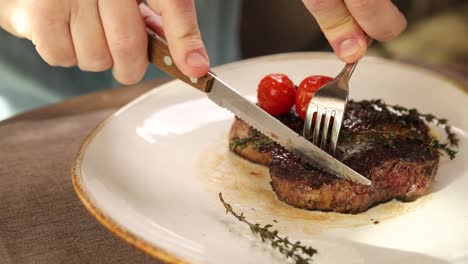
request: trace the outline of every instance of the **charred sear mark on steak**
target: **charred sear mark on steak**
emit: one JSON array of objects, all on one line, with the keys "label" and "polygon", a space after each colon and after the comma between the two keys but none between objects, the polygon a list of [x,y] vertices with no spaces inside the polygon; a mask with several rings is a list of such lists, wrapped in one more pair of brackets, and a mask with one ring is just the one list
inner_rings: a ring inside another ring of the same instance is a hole
[{"label": "charred sear mark on steak", "polygon": [[[273,143],[237,118],[233,124],[230,135],[231,149],[239,155],[251,161],[270,167],[271,184],[278,198],[289,204],[300,208],[313,210],[334,211],[344,213],[357,213],[365,211],[372,206],[395,198],[402,201],[412,201],[428,192],[437,170],[439,158],[438,150],[430,147],[431,139],[428,126],[421,120],[382,111],[364,102],[355,102],[351,101],[348,106],[343,125],[337,150],[337,158],[366,177],[372,180],[373,184],[369,186],[360,185],[344,180],[310,167],[303,165],[296,156]],[[302,129],[303,123],[294,113],[279,118],[282,122],[299,133]],[[244,141],[244,145],[232,145],[237,141]]]}]

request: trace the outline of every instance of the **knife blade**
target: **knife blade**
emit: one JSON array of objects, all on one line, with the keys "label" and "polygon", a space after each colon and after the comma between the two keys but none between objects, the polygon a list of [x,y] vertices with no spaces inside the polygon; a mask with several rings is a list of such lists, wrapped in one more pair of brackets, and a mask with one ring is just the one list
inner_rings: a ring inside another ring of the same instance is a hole
[{"label": "knife blade", "polygon": [[211,72],[200,78],[190,78],[184,75],[174,64],[165,40],[149,30],[148,32],[149,40],[148,55],[149,53],[149,61],[157,67],[176,78],[181,80],[206,93],[209,99],[218,105],[230,111],[242,120],[275,142],[312,165],[341,178],[365,185],[370,185],[371,181],[310,142],[269,114],[252,102],[241,95],[234,89]]}]

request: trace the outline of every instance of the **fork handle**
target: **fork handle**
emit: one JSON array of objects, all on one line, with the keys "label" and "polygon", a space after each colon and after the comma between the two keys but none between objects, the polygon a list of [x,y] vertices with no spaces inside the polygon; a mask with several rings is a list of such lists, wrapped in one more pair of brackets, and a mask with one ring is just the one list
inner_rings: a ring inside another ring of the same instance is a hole
[{"label": "fork handle", "polygon": [[203,92],[208,93],[211,89],[214,78],[213,76],[214,74],[210,72],[204,76],[197,78],[191,78],[183,74],[178,68],[175,64],[170,53],[168,45],[166,41],[161,37],[155,33],[148,29],[148,54],[149,62],[173,77],[178,79],[186,83]]},{"label": "fork handle", "polygon": [[[352,63],[347,63],[343,69],[336,77],[337,78],[343,78],[348,82],[358,62],[357,60],[356,62]],[[373,41],[373,39],[367,35],[365,37],[367,45],[368,46],[370,46]]]},{"label": "fork handle", "polygon": [[351,77],[352,74],[358,62],[357,61],[353,63],[346,63],[344,68],[342,70],[335,78],[336,79],[345,79],[347,83]]},{"label": "fork handle", "polygon": [[[343,78],[348,82],[351,77],[358,62],[357,60],[356,62],[350,63],[346,63],[343,69],[336,77],[337,78]],[[372,43],[373,39],[367,35],[366,34],[366,39],[367,47],[369,47]]]},{"label": "fork handle", "polygon": [[[348,82],[355,69],[358,62],[357,60],[356,62],[350,63],[346,63],[346,64],[343,69],[336,77],[337,78],[343,78]],[[373,39],[367,35],[366,34],[366,38],[367,46],[369,47],[372,43]]]}]

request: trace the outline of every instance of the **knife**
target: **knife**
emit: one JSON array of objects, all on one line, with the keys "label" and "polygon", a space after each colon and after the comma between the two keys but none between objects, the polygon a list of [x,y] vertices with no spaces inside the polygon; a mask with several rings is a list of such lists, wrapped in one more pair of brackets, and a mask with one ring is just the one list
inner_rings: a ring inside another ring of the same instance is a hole
[{"label": "knife", "polygon": [[371,181],[316,146],[295,132],[252,102],[242,96],[227,84],[210,71],[204,76],[200,78],[191,78],[184,75],[176,66],[170,54],[168,46],[166,41],[152,31],[148,30],[148,35],[149,41],[148,50],[149,62],[164,71],[168,74],[206,93],[209,99],[220,106],[230,111],[242,120],[283,147],[301,158],[312,165],[341,178],[365,185],[370,185]]}]

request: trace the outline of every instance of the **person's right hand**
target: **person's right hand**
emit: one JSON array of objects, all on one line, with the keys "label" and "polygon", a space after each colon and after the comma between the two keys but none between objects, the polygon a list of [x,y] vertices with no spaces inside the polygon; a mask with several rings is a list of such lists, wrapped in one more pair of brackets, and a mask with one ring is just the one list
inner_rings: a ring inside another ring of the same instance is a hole
[{"label": "person's right hand", "polygon": [[96,72],[102,71],[112,68],[115,79],[124,84],[133,84],[141,80],[147,67],[147,41],[146,25],[166,38],[174,61],[184,74],[191,77],[200,77],[207,73],[209,66],[209,59],[203,44],[197,22],[195,8],[193,0],[152,0],[148,1],[151,8],[134,0],[0,0],[0,24],[4,29],[17,36],[31,39],[41,57],[49,64],[53,66],[71,67],[77,65],[81,70]]}]

